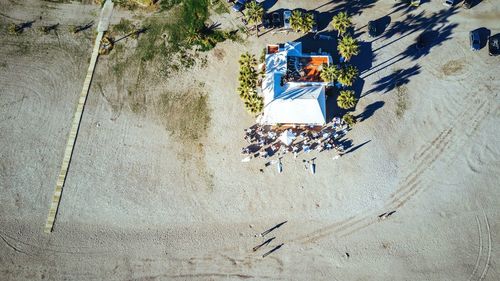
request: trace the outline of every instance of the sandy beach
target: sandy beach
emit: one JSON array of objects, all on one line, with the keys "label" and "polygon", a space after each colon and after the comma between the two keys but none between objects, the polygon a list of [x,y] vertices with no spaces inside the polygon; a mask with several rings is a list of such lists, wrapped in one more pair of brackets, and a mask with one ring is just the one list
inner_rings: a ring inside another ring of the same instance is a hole
[{"label": "sandy beach", "polygon": [[[361,119],[347,135],[353,145],[343,157],[334,160],[335,153],[328,152],[282,157],[283,172],[278,174],[274,165],[264,166],[268,159],[257,159],[242,164],[241,148],[245,146],[244,130],[255,123],[236,94],[239,55],[247,50],[258,57],[264,45],[299,40],[303,35],[292,32],[249,36],[242,42],[224,41],[202,56],[207,60],[162,79],[146,75],[132,62],[120,77],[114,73],[116,61],[132,56],[135,40],[126,40],[123,57],[101,56],[96,67],[53,232],[45,235],[43,228],[59,170],[70,125],[92,49],[94,30],[75,35],[66,32],[68,25],[96,20],[100,7],[76,2],[60,4],[44,1],[0,0],[0,189],[0,280],[147,280],[441,280],[488,281],[499,280],[500,188],[500,57],[488,56],[487,46],[476,52],[470,51],[468,32],[481,27],[489,29],[492,35],[499,33],[500,1],[484,0],[467,11],[458,4],[450,8],[432,0],[413,10],[399,9],[392,0],[370,1],[307,1],[278,0],[270,9],[316,9],[327,16],[349,5],[356,13],[351,15],[363,53],[352,61],[361,67],[361,95],[354,114]],[[5,27],[10,22],[32,21],[62,24],[58,35],[40,36],[33,27],[19,36],[9,35]],[[382,36],[369,39],[366,28],[367,21],[390,15],[390,24]],[[433,30],[433,45],[417,55],[407,50],[414,47],[415,39],[423,30]],[[210,17],[227,30],[241,26],[241,16],[233,11]],[[136,19],[133,12],[116,8],[111,23],[116,24],[123,18]],[[303,161],[316,157],[316,174],[305,170]],[[275,236],[272,241],[253,252],[254,247]],[[287,221],[262,237],[260,233]],[[263,258],[265,253],[282,244],[280,248]],[[154,62],[142,66],[154,68]]]}]

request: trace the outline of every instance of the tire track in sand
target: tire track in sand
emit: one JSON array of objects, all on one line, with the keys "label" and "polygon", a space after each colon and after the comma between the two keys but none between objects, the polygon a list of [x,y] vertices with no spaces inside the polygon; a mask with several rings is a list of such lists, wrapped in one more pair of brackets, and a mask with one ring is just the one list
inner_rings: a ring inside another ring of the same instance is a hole
[{"label": "tire track in sand", "polygon": [[470,281],[471,281],[479,266],[480,258],[481,258],[483,243],[482,236],[481,225],[478,216],[476,215],[475,217],[477,225],[478,237],[478,244],[479,242],[478,252],[475,264],[473,270],[471,274],[467,280]]},{"label": "tire track in sand", "polygon": [[[413,194],[417,192],[421,182],[419,178],[427,169],[431,164],[435,162],[444,150],[450,141],[449,139],[452,135],[452,128],[450,127],[442,131],[432,140],[430,144],[420,149],[417,153],[417,158],[421,160],[416,166],[404,179],[399,185],[400,187],[389,198],[389,203],[385,205],[383,209],[378,211],[370,211],[357,216],[352,217],[342,223],[332,225],[308,235],[309,239],[304,239],[300,242],[305,243],[314,242],[330,235],[334,235],[338,238],[344,237],[369,226],[379,221],[377,214],[389,210],[395,209],[402,206],[405,202],[396,204],[403,196],[408,195],[409,200]],[[390,205],[397,205],[395,208]]]},{"label": "tire track in sand", "polygon": [[[481,219],[477,215],[475,216],[477,225],[478,241],[478,251],[475,263],[472,271],[467,281],[482,281],[485,277],[488,271],[491,257],[492,245],[491,231],[488,218],[486,214],[483,209],[483,223],[481,223]],[[481,266],[481,263],[485,263],[480,275],[478,275],[480,271],[478,270]],[[484,243],[485,238],[487,238],[487,243]],[[486,232],[481,231],[485,227]],[[486,235],[488,237],[482,237]]]},{"label": "tire track in sand", "polygon": [[489,267],[490,257],[491,259],[492,243],[491,232],[489,223],[488,218],[486,214],[483,209],[483,213],[487,231],[488,237],[488,250],[485,263],[485,266],[483,270],[481,275],[478,280],[479,281],[483,280],[487,273]]},{"label": "tire track in sand", "polygon": [[[424,189],[426,185],[422,184],[421,176],[425,173],[432,167],[435,162],[439,160],[444,152],[455,147],[460,147],[472,134],[461,140],[455,136],[462,127],[461,125],[468,125],[472,124],[473,129],[477,128],[490,112],[488,110],[480,111],[489,101],[483,100],[469,106],[464,110],[457,114],[450,125],[443,130],[427,145],[422,146],[418,151],[414,159],[418,163],[409,172],[400,183],[398,188],[389,198],[387,202],[382,209],[367,212],[351,217],[344,221],[337,222],[308,234],[300,236],[291,240],[300,242],[304,244],[314,242],[330,235],[334,235],[338,238],[344,237],[367,227],[379,221],[378,214],[392,210],[398,209],[405,205],[407,202]],[[462,120],[467,120],[468,124],[463,124]]]}]

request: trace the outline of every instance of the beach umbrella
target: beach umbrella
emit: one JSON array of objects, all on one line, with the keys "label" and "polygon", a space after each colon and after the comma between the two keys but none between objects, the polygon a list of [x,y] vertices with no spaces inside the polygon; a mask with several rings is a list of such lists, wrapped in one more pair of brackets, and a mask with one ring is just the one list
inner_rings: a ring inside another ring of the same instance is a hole
[{"label": "beach umbrella", "polygon": [[277,169],[278,173],[282,173],[283,169],[283,167],[281,162],[280,160],[277,164]]},{"label": "beach umbrella", "polygon": [[316,170],[316,165],[314,162],[310,164],[310,170],[312,174],[315,174]]},{"label": "beach umbrella", "polygon": [[249,156],[241,160],[241,162],[249,162],[251,159],[251,157]]},{"label": "beach umbrella", "polygon": [[289,130],[287,130],[283,132],[279,138],[279,140],[285,144],[287,146],[288,146],[292,143],[295,138],[295,135]]}]

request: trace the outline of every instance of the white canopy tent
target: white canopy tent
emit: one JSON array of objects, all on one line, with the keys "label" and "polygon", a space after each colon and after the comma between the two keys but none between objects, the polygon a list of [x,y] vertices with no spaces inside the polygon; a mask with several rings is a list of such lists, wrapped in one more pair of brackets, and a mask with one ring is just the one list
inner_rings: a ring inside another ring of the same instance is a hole
[{"label": "white canopy tent", "polygon": [[293,141],[296,137],[295,136],[291,130],[286,130],[280,135],[279,140],[285,144],[287,146],[289,146]]},{"label": "white canopy tent", "polygon": [[276,53],[267,54],[265,59],[266,69],[266,74],[262,82],[262,93],[264,96],[264,110],[262,118],[260,118],[259,123],[267,125],[286,124],[295,124],[324,125],[326,122],[325,87],[326,83],[322,82],[288,82],[283,84],[282,79],[287,71],[287,56],[304,56],[302,53],[302,46],[300,42],[287,43]]}]

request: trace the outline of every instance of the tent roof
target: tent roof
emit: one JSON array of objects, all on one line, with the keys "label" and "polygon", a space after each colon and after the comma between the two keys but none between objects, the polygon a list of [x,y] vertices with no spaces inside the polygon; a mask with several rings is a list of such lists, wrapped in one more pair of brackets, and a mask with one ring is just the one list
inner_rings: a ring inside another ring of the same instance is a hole
[{"label": "tent roof", "polygon": [[283,48],[280,48],[278,52],[269,54],[265,56],[266,73],[262,83],[262,92],[264,96],[264,115],[260,122],[264,124],[289,123],[298,124],[325,124],[325,115],[326,117],[325,103],[324,82],[288,82],[281,86],[282,77],[287,73],[287,56],[308,56],[302,54],[302,44],[299,42],[290,42],[284,44]]},{"label": "tent roof", "polygon": [[279,123],[284,124],[310,124],[321,125],[325,124],[326,109],[325,102],[325,94],[323,86],[311,86],[307,87],[296,87],[289,89],[284,92],[277,98],[265,105],[263,119],[260,121],[265,124],[275,124]]}]

